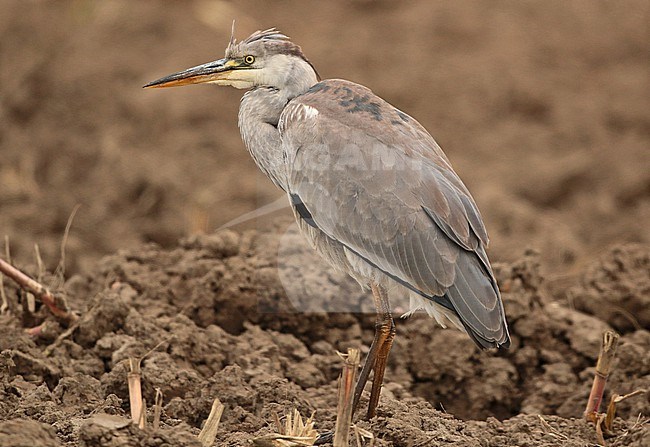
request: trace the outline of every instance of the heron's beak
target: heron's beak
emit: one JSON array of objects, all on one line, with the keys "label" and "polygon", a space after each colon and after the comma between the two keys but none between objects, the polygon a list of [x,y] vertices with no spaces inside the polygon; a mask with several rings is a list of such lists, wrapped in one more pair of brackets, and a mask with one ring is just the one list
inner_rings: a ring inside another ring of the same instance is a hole
[{"label": "heron's beak", "polygon": [[225,58],[190,68],[183,71],[172,74],[146,84],[143,88],[161,88],[203,83],[216,82],[227,78],[232,70],[237,68],[241,65],[237,61]]}]

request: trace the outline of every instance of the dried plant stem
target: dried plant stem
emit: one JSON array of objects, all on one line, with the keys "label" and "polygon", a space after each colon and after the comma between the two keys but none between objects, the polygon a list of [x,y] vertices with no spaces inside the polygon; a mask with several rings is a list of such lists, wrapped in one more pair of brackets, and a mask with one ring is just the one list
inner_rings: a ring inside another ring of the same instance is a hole
[{"label": "dried plant stem", "polygon": [[314,412],[305,422],[296,408],[286,414],[284,424],[282,424],[276,414],[274,414],[274,420],[277,432],[265,435],[252,439],[252,445],[259,447],[304,447],[317,445],[316,441],[318,435],[314,428]]},{"label": "dried plant stem", "polygon": [[598,414],[597,412],[593,414],[594,419],[596,426],[596,436],[599,446],[606,446],[606,442],[604,437],[603,424],[606,418],[606,414]]},{"label": "dried plant stem", "polygon": [[146,428],[146,418],[147,408],[146,401],[143,397],[142,399],[141,406],[138,421],[138,426],[141,430]]},{"label": "dried plant stem", "polygon": [[[142,397],[141,380],[141,362],[148,356],[155,351],[166,342],[175,337],[173,335],[167,339],[160,342],[143,356],[139,358],[129,358],[129,371],[127,374],[127,380],[129,392],[130,408],[132,421],[136,423],[143,430],[146,426],[146,400]],[[162,406],[162,392],[157,388],[154,405],[154,428],[157,428],[160,416],[160,409],[157,407]]]},{"label": "dried plant stem", "polygon": [[24,303],[26,306],[29,313],[31,314],[35,313],[36,309],[36,300],[35,296],[31,292],[27,292],[26,295],[26,299]]},{"label": "dried plant stem", "polygon": [[[0,308],[0,314],[5,313],[9,308],[8,300],[7,299],[4,288],[4,284],[3,280],[4,276],[0,270],[0,293],[2,300],[2,305]],[[4,235],[5,251],[5,257],[8,263],[11,263],[11,256],[8,235]]]},{"label": "dried plant stem", "polygon": [[163,396],[162,390],[160,388],[156,388],[154,407],[153,426],[154,431],[159,429],[160,422],[160,418],[162,410]]},{"label": "dried plant stem", "polygon": [[356,381],[356,377],[360,361],[360,353],[358,349],[350,348],[345,359],[343,370],[339,384],[337,414],[333,444],[334,447],[347,447],[349,442],[349,434],[353,409],[353,405],[354,389]]},{"label": "dried plant stem", "polygon": [[76,204],[67,221],[60,247],[60,260],[59,264],[57,268],[57,272],[62,279],[65,275],[66,261],[65,254],[65,250],[71,227],[76,214],[81,206],[80,204]]},{"label": "dried plant stem", "polygon": [[602,342],[595,373],[594,380],[584,415],[587,420],[594,422],[598,420],[597,416],[603,397],[605,387],[611,368],[613,360],[615,356],[619,335],[612,331],[608,330],[603,333]]},{"label": "dried plant stem", "polygon": [[25,333],[32,337],[39,337],[43,334],[47,322],[43,322],[43,323],[33,327],[25,329]]},{"label": "dried plant stem", "polygon": [[[0,293],[2,300],[2,304],[0,308],[0,314],[4,313],[8,310],[9,306],[6,296],[4,288],[4,284],[3,280],[4,276],[0,270]],[[11,257],[9,244],[9,240],[7,235],[4,236],[5,248],[5,256],[8,263],[11,263]]]},{"label": "dried plant stem", "polygon": [[45,271],[44,265],[42,259],[39,246],[36,242],[34,246],[36,262],[37,262],[37,272],[38,270],[37,278],[36,280],[40,283],[42,280],[43,275]]},{"label": "dried plant stem", "polygon": [[609,405],[607,409],[605,421],[604,422],[606,430],[610,431],[612,430],[613,422],[616,412],[616,405],[621,402],[628,399],[649,392],[645,389],[639,389],[632,392],[622,396],[615,393],[611,396]]},{"label": "dried plant stem", "polygon": [[4,276],[1,272],[0,274],[0,298],[2,302],[0,306],[0,314],[4,314],[9,308],[9,306],[8,302],[4,288],[4,279],[3,281]]},{"label": "dried plant stem", "polygon": [[5,251],[5,258],[6,258],[8,263],[11,263],[11,254],[10,250],[9,239],[8,235],[4,235]]},{"label": "dried plant stem", "polygon": [[0,259],[0,272],[15,281],[20,287],[36,296],[39,300],[49,308],[53,315],[67,323],[74,322],[79,318],[66,309],[61,307],[64,303],[59,303],[53,294],[44,286],[10,264],[2,259]]},{"label": "dried plant stem", "polygon": [[369,431],[361,428],[354,424],[352,426],[354,429],[355,438],[357,447],[362,447],[367,439],[369,442],[367,447],[374,447],[375,443],[375,438],[373,434]]},{"label": "dried plant stem", "polygon": [[144,407],[141,388],[141,370],[140,365],[141,359],[133,358],[129,358],[129,362],[130,370],[127,376],[128,385],[131,416],[133,422],[139,425],[141,424]]},{"label": "dried plant stem", "polygon": [[203,428],[198,436],[198,438],[204,447],[209,447],[213,445],[217,434],[219,423],[225,407],[216,397],[212,405],[211,411],[207,419]]},{"label": "dried plant stem", "polygon": [[74,324],[70,325],[70,327],[60,334],[54,342],[45,348],[44,353],[45,356],[48,357],[52,354],[57,347],[76,330],[79,324],[79,319]]}]

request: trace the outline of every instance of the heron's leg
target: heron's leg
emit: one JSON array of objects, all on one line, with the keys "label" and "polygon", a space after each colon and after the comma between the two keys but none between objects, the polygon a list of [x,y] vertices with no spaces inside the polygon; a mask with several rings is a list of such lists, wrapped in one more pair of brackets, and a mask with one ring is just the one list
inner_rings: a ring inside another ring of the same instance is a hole
[{"label": "heron's leg", "polygon": [[384,342],[380,325],[381,323],[379,317],[375,325],[375,332],[373,340],[356,384],[353,403],[353,413],[356,413],[360,400],[362,394],[369,377],[371,371],[374,369],[375,363],[379,349]]},{"label": "heron's leg", "polygon": [[378,313],[378,320],[381,316],[381,321],[379,328],[383,341],[377,353],[375,361],[373,380],[367,416],[369,420],[376,415],[376,410],[379,400],[386,364],[396,331],[390,308],[387,291],[380,286],[373,285],[373,294]]},{"label": "heron's leg", "polygon": [[[368,417],[371,418],[375,416],[375,411],[377,407],[387,359],[395,333],[395,328],[390,309],[387,293],[383,288],[378,285],[370,283],[373,295],[377,315],[374,338],[358,379],[355,389],[353,404],[353,415],[358,408],[359,401],[369,377],[370,371],[374,369],[375,372],[368,411]],[[334,433],[331,431],[320,434],[314,445],[321,445],[332,442]]]},{"label": "heron's leg", "polygon": [[386,290],[380,286],[373,283],[371,285],[377,316],[375,327],[375,335],[365,362],[356,385],[353,404],[353,411],[357,411],[361,395],[367,382],[371,370],[375,370],[368,412],[368,418],[374,417],[379,398],[386,363],[395,333],[395,327],[390,310],[390,306]]}]

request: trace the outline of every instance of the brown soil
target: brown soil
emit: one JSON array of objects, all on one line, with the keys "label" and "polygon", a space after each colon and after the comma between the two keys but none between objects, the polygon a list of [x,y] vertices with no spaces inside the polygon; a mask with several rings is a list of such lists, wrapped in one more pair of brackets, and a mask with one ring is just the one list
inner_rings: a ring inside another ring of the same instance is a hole
[{"label": "brown soil", "polygon": [[[66,272],[63,279],[45,274],[42,281],[65,292],[70,306],[81,316],[78,326],[69,332],[42,308],[29,313],[24,296],[5,278],[4,287],[10,308],[0,316],[0,446],[192,446],[216,396],[226,405],[216,445],[245,446],[254,437],[269,432],[273,414],[296,407],[306,416],[314,410],[319,431],[333,427],[340,352],[354,346],[367,350],[374,329],[369,300],[351,280],[326,268],[298,237],[287,211],[212,235],[199,235],[279,196],[248,158],[235,128],[239,92],[205,87],[152,92],[138,88],[155,77],[221,56],[233,16],[238,19],[238,35],[276,25],[299,42],[324,77],[341,77],[359,81],[420,120],[437,138],[476,197],[492,236],[491,250],[513,337],[512,349],[499,354],[478,352],[463,333],[441,329],[422,315],[400,321],[377,419],[357,422],[378,437],[378,446],[585,446],[597,443],[594,428],[580,419],[589,391],[602,330],[612,327],[622,334],[606,397],[650,387],[650,147],[647,19],[650,9],[648,1],[452,2],[273,2],[177,2],[85,1],[33,3],[12,0],[3,2],[0,33],[0,233],[9,235],[14,262],[36,276],[33,247],[36,242],[50,271],[59,261],[59,246],[71,209],[81,204],[66,246]],[[129,412],[126,359],[146,353],[162,342],[143,362],[143,394],[150,404],[158,387],[164,393],[162,429],[143,431],[122,421]],[[644,446],[650,441],[650,394],[620,403],[610,446]],[[45,322],[40,337],[28,336],[23,329]]]}]

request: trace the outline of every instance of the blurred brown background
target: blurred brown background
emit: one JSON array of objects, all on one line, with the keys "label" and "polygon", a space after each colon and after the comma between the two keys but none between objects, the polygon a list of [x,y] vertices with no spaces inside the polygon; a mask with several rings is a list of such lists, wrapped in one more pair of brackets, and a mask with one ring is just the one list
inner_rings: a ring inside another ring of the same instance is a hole
[{"label": "blurred brown background", "polygon": [[[650,101],[649,34],[650,2],[641,0],[601,1],[362,1],[340,2],[292,1],[88,1],[34,2],[3,0],[0,18],[0,236],[8,235],[15,258],[31,263],[34,243],[38,243],[48,266],[58,263],[58,247],[73,206],[81,204],[67,246],[68,272],[83,269],[103,255],[145,240],[172,247],[182,235],[212,229],[282,195],[258,171],[241,143],[237,127],[238,90],[207,86],[155,91],[141,90],[142,84],[172,72],[222,57],[234,18],[239,39],[256,30],[276,26],[300,44],[323,78],[345,78],[368,86],[385,99],[417,118],[441,144],[478,202],[492,237],[491,258],[511,261],[529,247],[540,251],[544,268],[556,279],[571,273],[616,242],[650,240]],[[267,218],[242,226],[252,228],[268,225]],[[275,213],[274,219],[290,219],[289,209]]]}]

